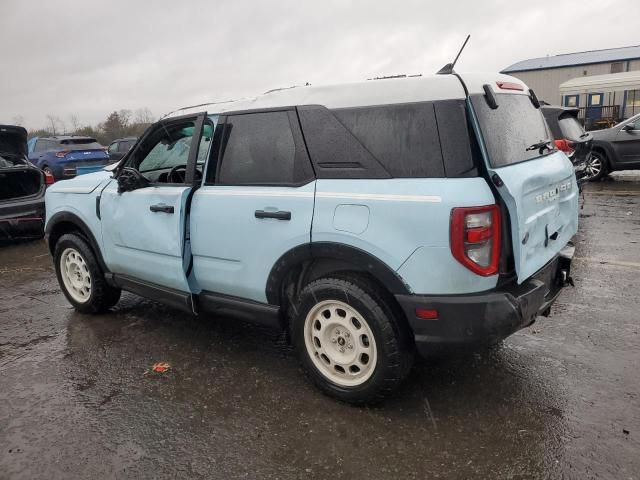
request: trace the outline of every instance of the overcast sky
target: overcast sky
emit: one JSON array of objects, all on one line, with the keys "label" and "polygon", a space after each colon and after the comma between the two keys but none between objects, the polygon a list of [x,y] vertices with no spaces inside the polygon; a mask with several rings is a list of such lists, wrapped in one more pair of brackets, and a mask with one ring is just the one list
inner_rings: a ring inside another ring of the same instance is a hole
[{"label": "overcast sky", "polygon": [[258,94],[270,89],[304,83],[320,84],[362,80],[374,76],[433,72],[452,59],[467,33],[473,35],[456,68],[460,71],[498,71],[519,60],[560,53],[640,44],[640,2],[636,0],[540,0],[536,1],[476,0],[405,1],[291,0],[266,1],[164,0],[0,0],[0,123],[10,123],[20,116],[29,130],[45,126],[47,114],[57,115],[68,124],[70,115],[76,115],[82,124],[97,124],[113,110],[149,107],[155,117],[181,106]]}]

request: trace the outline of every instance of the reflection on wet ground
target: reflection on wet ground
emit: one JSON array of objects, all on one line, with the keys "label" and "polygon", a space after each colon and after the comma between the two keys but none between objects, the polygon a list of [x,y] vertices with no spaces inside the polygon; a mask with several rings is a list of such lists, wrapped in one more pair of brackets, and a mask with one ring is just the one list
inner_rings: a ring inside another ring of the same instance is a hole
[{"label": "reflection on wet ground", "polygon": [[[127,294],[113,312],[96,317],[74,313],[61,294],[43,241],[0,247],[0,478],[372,478],[638,478],[640,437],[638,302],[640,251],[637,243],[640,226],[640,179],[625,176],[586,187],[573,274],[577,287],[564,292],[551,317],[543,319],[487,352],[420,361],[396,396],[380,407],[358,409],[325,398],[305,381],[293,352],[280,333],[221,318],[193,318],[164,306]],[[156,361],[167,361],[172,367],[166,374],[153,374],[148,368]]]}]

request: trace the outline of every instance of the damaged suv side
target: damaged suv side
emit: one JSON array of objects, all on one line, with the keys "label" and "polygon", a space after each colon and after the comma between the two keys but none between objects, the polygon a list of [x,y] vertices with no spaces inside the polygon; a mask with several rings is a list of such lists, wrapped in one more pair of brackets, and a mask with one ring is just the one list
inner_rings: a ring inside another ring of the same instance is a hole
[{"label": "damaged suv side", "polygon": [[27,154],[27,132],[22,126],[0,125],[0,240],[28,237],[42,237],[44,233],[44,214],[45,174],[28,162]]},{"label": "damaged suv side", "polygon": [[115,305],[124,289],[194,314],[230,315],[288,331],[308,377],[326,394],[352,403],[376,402],[394,390],[410,371],[415,351],[428,355],[456,344],[488,344],[497,342],[547,314],[569,278],[572,253],[570,242],[578,227],[578,190],[572,164],[563,152],[556,150],[534,94],[519,79],[495,74],[456,74],[279,90],[251,99],[184,110],[152,126],[114,169],[59,182],[47,191],[47,233],[59,283],[69,302],[80,312],[97,313]]}]

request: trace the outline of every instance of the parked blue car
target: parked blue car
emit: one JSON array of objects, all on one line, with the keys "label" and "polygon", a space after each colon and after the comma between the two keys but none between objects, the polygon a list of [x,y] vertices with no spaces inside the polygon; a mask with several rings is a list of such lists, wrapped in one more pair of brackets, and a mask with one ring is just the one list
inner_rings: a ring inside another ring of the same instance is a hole
[{"label": "parked blue car", "polygon": [[52,137],[34,137],[28,143],[29,161],[44,171],[52,175],[56,181],[59,180],[72,178],[78,175],[99,171],[111,161],[106,148],[99,143],[94,138],[82,136],[54,136]]},{"label": "parked blue car", "polygon": [[194,314],[230,315],[288,331],[309,378],[325,393],[352,403],[376,402],[395,389],[410,371],[414,352],[428,354],[458,344],[492,344],[546,315],[570,277],[571,241],[578,228],[578,189],[571,161],[554,145],[534,94],[518,79],[501,75],[438,75],[322,87],[303,87],[271,92],[254,99],[212,105],[210,112],[200,106],[154,124],[116,166],[54,185],[46,193],[46,231],[60,287],[71,304],[80,312],[97,313],[116,305],[124,289]]}]

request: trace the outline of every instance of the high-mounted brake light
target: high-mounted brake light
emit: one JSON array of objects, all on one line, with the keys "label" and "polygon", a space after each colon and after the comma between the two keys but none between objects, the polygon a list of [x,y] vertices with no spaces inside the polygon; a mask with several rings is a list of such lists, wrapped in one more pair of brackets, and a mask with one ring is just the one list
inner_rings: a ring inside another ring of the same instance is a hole
[{"label": "high-mounted brake light", "polygon": [[524,91],[524,87],[520,84],[514,82],[498,81],[497,80],[496,84],[499,88],[505,90],[509,90]]},{"label": "high-mounted brake light", "polygon": [[474,273],[483,276],[490,276],[498,273],[501,243],[501,221],[499,208],[495,205],[488,206],[452,208],[450,231],[450,245],[453,256],[463,265]]},{"label": "high-mounted brake light", "polygon": [[568,140],[564,139],[558,139],[560,140],[555,140],[554,142],[557,148],[561,151],[566,153],[570,153],[574,152],[574,148],[572,148],[571,144]]},{"label": "high-mounted brake light", "polygon": [[56,153],[56,157],[61,158],[65,157],[70,151],[60,151]]}]

